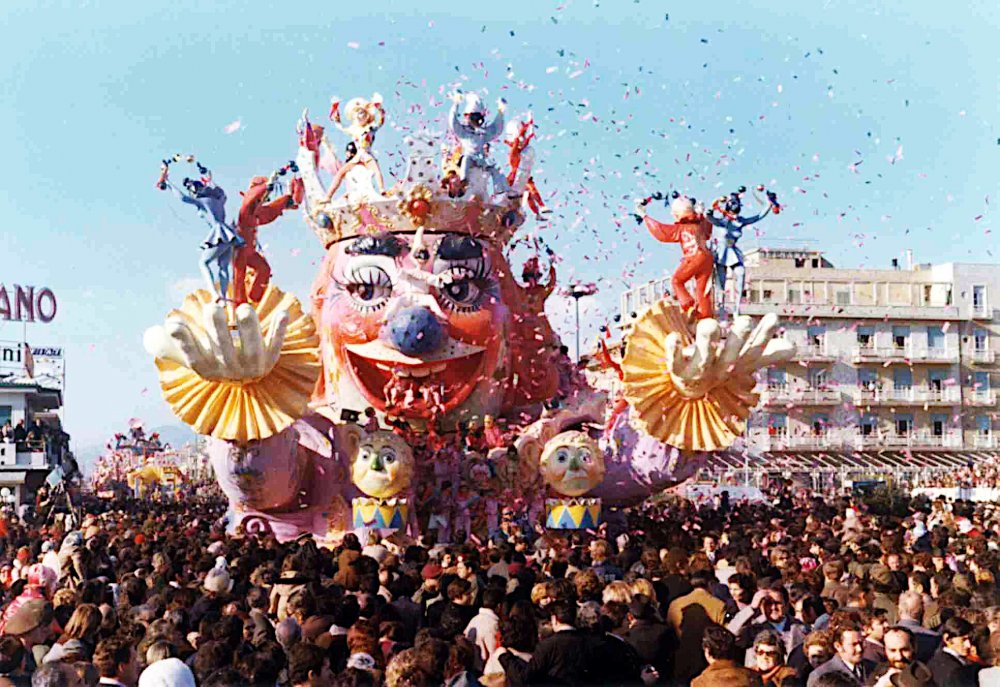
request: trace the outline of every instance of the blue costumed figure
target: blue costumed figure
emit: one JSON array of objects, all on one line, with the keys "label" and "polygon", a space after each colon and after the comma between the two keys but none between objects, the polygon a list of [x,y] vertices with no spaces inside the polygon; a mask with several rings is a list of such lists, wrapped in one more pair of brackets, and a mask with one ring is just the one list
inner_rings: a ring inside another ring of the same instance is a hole
[{"label": "blue costumed figure", "polygon": [[465,182],[469,182],[468,172],[470,168],[477,168],[492,179],[494,194],[505,193],[509,191],[508,179],[499,170],[495,164],[488,159],[489,147],[492,142],[499,138],[504,129],[504,112],[506,108],[506,101],[501,98],[497,102],[498,111],[492,122],[487,125],[485,105],[477,94],[458,91],[452,95],[453,104],[448,118],[449,130],[458,140],[461,152],[461,160],[458,167],[458,177]]},{"label": "blue costumed figure", "polygon": [[719,294],[720,311],[724,307],[727,272],[731,268],[736,282],[736,296],[734,300],[733,315],[738,317],[746,278],[744,255],[738,244],[745,228],[760,221],[773,211],[777,214],[780,210],[775,194],[767,192],[769,206],[761,213],[748,217],[739,216],[742,209],[741,195],[746,192],[746,187],[740,187],[737,191],[715,201],[706,216],[711,224],[724,230],[723,246],[716,251],[715,268]]},{"label": "blue costumed figure", "polygon": [[236,249],[244,245],[244,241],[226,221],[225,209],[226,193],[222,188],[215,185],[210,170],[196,162],[201,179],[185,178],[182,183],[184,191],[168,180],[169,163],[182,159],[194,161],[190,156],[186,158],[176,156],[171,160],[164,160],[158,187],[162,190],[170,189],[183,203],[194,206],[199,216],[208,223],[210,230],[201,245],[200,269],[211,291],[215,293],[219,301],[226,301],[230,279],[230,269]]}]

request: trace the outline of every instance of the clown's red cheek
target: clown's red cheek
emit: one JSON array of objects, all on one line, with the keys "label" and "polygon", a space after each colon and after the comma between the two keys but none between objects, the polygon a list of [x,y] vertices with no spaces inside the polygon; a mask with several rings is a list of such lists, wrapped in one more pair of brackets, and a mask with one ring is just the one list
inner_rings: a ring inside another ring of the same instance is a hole
[{"label": "clown's red cheek", "polygon": [[331,329],[335,337],[346,343],[362,343],[377,338],[382,322],[382,311],[367,313],[360,312],[349,305],[345,298],[340,298],[327,309],[325,326]]}]

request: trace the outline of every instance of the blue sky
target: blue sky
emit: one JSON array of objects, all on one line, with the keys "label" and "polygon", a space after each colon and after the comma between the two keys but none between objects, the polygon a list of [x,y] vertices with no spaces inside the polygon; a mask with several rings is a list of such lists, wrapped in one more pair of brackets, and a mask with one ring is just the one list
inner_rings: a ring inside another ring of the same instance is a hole
[{"label": "blue sky", "polygon": [[[621,288],[673,270],[676,249],[656,244],[623,215],[633,198],[653,189],[679,188],[706,199],[741,185],[764,183],[776,189],[788,209],[760,226],[763,243],[810,240],[838,265],[884,266],[911,247],[920,261],[998,262],[994,223],[1000,147],[997,15],[990,3],[717,1],[684,3],[619,0],[540,2],[299,2],[281,8],[271,3],[8,2],[1,11],[7,31],[0,48],[2,158],[0,166],[0,282],[51,286],[60,299],[57,321],[27,328],[32,345],[62,345],[67,351],[66,423],[78,447],[101,443],[134,415],[153,425],[174,422],[157,391],[154,367],[140,346],[142,331],[162,318],[197,281],[197,245],[204,231],[192,214],[153,188],[161,157],[190,151],[209,164],[233,200],[252,174],[267,173],[294,155],[294,123],[304,106],[321,119],[333,93],[345,98],[382,92],[392,121],[378,139],[383,166],[399,169],[394,153],[405,129],[442,129],[442,90],[458,84],[508,99],[512,111],[532,110],[541,136],[536,180],[556,213],[542,236],[561,254],[560,278],[598,281],[603,292],[584,308],[586,337],[613,313]],[[321,248],[294,214],[262,232],[277,285],[306,296]],[[555,326],[569,336],[573,324],[557,300],[549,303]],[[20,339],[21,325],[0,324],[0,339]],[[239,120],[239,130],[227,135],[224,127]]]}]

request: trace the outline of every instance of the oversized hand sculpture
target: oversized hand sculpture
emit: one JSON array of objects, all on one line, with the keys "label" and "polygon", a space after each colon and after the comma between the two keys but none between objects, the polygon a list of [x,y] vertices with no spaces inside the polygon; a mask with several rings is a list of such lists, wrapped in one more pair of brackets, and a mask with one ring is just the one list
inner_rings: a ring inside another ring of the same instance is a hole
[{"label": "oversized hand sculpture", "polygon": [[728,448],[745,429],[745,420],[759,399],[753,391],[755,385],[754,372],[762,367],[790,359],[794,354],[794,345],[771,336],[778,320],[774,314],[765,315],[754,329],[749,317],[736,317],[724,340],[722,326],[712,318],[699,321],[695,331],[678,306],[660,300],[635,324],[622,365],[625,397],[636,412],[636,419],[644,430],[657,439],[684,450],[711,451]]},{"label": "oversized hand sculpture", "polygon": [[305,314],[297,300],[271,285],[255,308],[248,304],[237,306],[232,331],[223,305],[218,305],[207,291],[199,291],[187,296],[181,308],[170,313],[163,326],[154,326],[145,333],[144,346],[156,358],[164,397],[177,416],[200,433],[242,444],[275,435],[305,414],[310,395],[319,375],[318,340],[312,318]]},{"label": "oversized hand sculpture", "polygon": [[168,316],[164,325],[150,327],[144,334],[144,348],[157,358],[191,369],[203,379],[213,381],[244,382],[259,379],[267,375],[277,364],[289,319],[286,308],[277,313],[275,323],[265,340],[257,313],[249,304],[242,304],[235,309],[237,338],[233,336],[229,328],[226,306],[214,302],[203,304],[201,321],[191,322],[189,318],[175,311]]}]

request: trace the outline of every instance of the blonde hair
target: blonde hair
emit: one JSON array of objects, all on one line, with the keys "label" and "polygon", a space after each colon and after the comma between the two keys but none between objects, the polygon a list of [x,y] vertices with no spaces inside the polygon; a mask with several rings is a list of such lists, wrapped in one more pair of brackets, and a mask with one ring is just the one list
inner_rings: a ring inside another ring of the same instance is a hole
[{"label": "blonde hair", "polygon": [[651,604],[654,608],[658,608],[656,593],[652,583],[648,579],[642,578],[637,578],[631,583],[630,588],[631,595],[634,596],[638,594],[642,594],[646,596],[650,599]]},{"label": "blonde hair", "polygon": [[606,604],[610,602],[619,602],[627,604],[630,603],[632,596],[632,591],[628,583],[621,581],[613,581],[604,588],[602,595],[602,602]]}]

